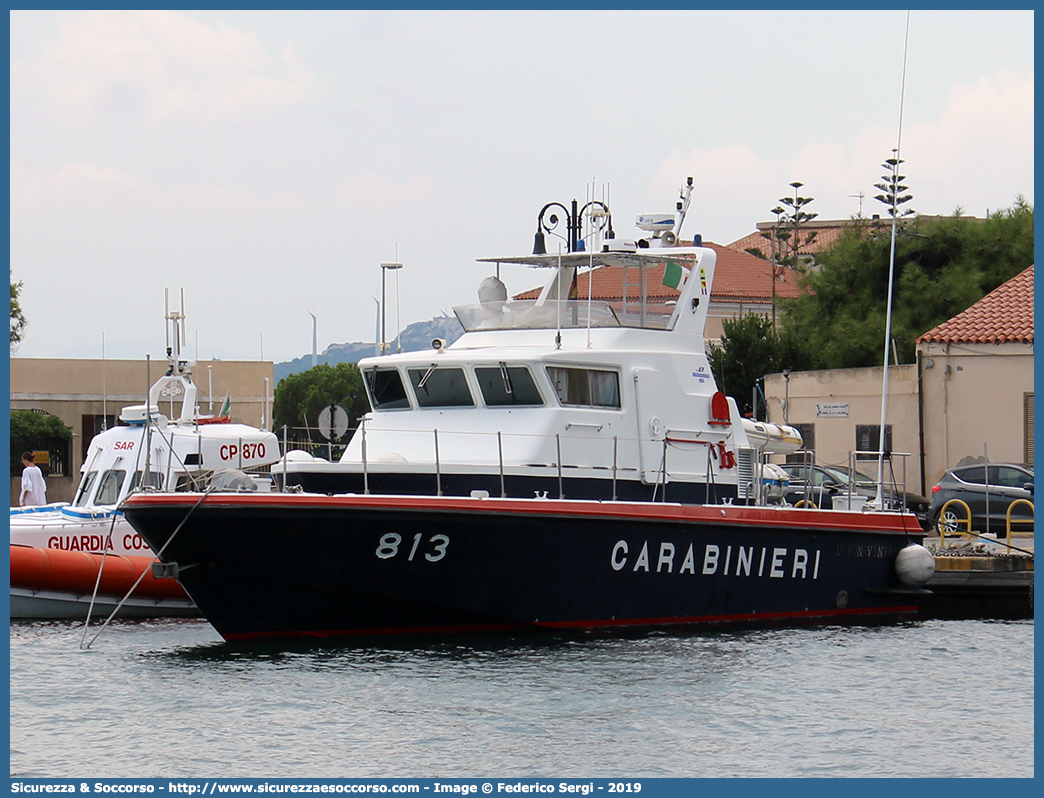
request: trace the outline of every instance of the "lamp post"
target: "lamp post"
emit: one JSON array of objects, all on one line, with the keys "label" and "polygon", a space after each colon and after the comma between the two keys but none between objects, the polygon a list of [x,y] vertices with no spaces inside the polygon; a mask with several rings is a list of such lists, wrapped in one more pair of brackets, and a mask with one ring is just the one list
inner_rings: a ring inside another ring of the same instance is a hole
[{"label": "lamp post", "polygon": [[[578,209],[578,202],[574,199],[571,203],[571,209],[558,202],[552,202],[545,204],[538,215],[537,229],[535,234],[533,254],[540,255],[547,254],[545,243],[545,233],[558,234],[554,232],[559,223],[558,215],[554,213],[550,214],[545,222],[545,216],[548,210],[558,207],[565,214],[567,237],[567,252],[577,252],[580,242],[581,220],[584,214],[590,208],[596,207],[602,210],[606,219],[603,224],[607,224],[607,239],[614,239],[615,235],[612,226],[610,210],[606,204],[597,200],[588,201],[583,207]],[[603,222],[599,221],[597,229],[601,229]]]},{"label": "lamp post", "polygon": [[380,264],[382,272],[382,288],[381,311],[381,331],[380,354],[384,355],[388,346],[386,342],[386,275],[388,270],[398,270],[402,268],[404,264],[397,262],[386,262]]}]

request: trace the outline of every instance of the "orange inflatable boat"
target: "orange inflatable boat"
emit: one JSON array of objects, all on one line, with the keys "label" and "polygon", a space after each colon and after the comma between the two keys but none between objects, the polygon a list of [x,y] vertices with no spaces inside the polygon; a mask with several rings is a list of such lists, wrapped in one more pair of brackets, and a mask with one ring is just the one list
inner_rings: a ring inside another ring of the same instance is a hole
[{"label": "orange inflatable boat", "polygon": [[104,555],[10,544],[11,618],[85,618],[94,594],[93,616],[108,616],[144,572],[144,576],[120,609],[116,617],[149,617],[159,615],[199,615],[198,611],[178,582],[170,578],[158,579],[153,576],[151,566],[155,558],[146,556]]}]

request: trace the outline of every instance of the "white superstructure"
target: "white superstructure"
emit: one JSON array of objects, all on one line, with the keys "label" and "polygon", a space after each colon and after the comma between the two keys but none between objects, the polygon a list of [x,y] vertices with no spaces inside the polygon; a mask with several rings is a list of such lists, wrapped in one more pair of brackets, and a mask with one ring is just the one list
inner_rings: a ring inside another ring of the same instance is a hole
[{"label": "white superstructure", "polygon": [[[467,495],[471,483],[478,490],[514,482],[516,490],[504,487],[502,494],[532,496],[539,488],[526,492],[525,479],[551,480],[550,496],[557,499],[555,483],[563,497],[703,501],[710,497],[762,501],[762,455],[799,450],[802,440],[796,429],[742,419],[734,400],[718,392],[705,351],[703,335],[715,266],[715,251],[701,246],[665,246],[678,238],[660,215],[648,215],[656,235],[637,241],[600,240],[597,231],[585,241],[592,251],[488,259],[498,270],[506,263],[549,269],[551,276],[537,300],[511,301],[498,275],[482,282],[479,304],[454,309],[466,333],[449,347],[436,340],[431,351],[368,358],[359,362],[372,408],[337,464],[301,457],[287,465],[288,482],[312,490],[368,490],[372,482],[394,474],[400,479],[395,489],[419,490],[422,476],[434,474],[438,490]],[[622,287],[622,297],[610,302],[575,296],[578,279],[591,283],[609,276]],[[659,285],[677,286],[681,294],[666,297]]]}]

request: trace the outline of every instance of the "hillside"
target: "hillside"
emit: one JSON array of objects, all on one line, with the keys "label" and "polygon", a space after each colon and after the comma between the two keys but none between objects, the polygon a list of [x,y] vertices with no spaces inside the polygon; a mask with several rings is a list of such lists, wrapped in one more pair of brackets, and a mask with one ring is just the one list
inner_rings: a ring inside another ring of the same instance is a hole
[{"label": "hillside", "polygon": [[[400,335],[400,345],[403,351],[416,351],[430,348],[433,339],[440,338],[451,344],[463,334],[463,330],[455,317],[443,316],[426,321],[416,322],[406,327]],[[363,358],[377,354],[377,345],[373,342],[355,342],[351,343],[330,344],[317,358],[317,362],[333,365],[343,362],[354,363]],[[312,354],[306,354],[287,362],[275,363],[273,369],[276,386],[286,376],[307,370],[312,367]],[[391,342],[394,351],[394,338]]]}]

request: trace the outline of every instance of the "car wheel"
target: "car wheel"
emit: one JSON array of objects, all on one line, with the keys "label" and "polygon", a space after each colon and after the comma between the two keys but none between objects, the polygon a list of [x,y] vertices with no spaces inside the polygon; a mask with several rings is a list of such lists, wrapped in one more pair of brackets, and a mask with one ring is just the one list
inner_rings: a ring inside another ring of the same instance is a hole
[{"label": "car wheel", "polygon": [[943,532],[949,535],[958,534],[966,530],[963,524],[964,518],[956,511],[952,509],[946,509],[936,520],[936,531]]}]

